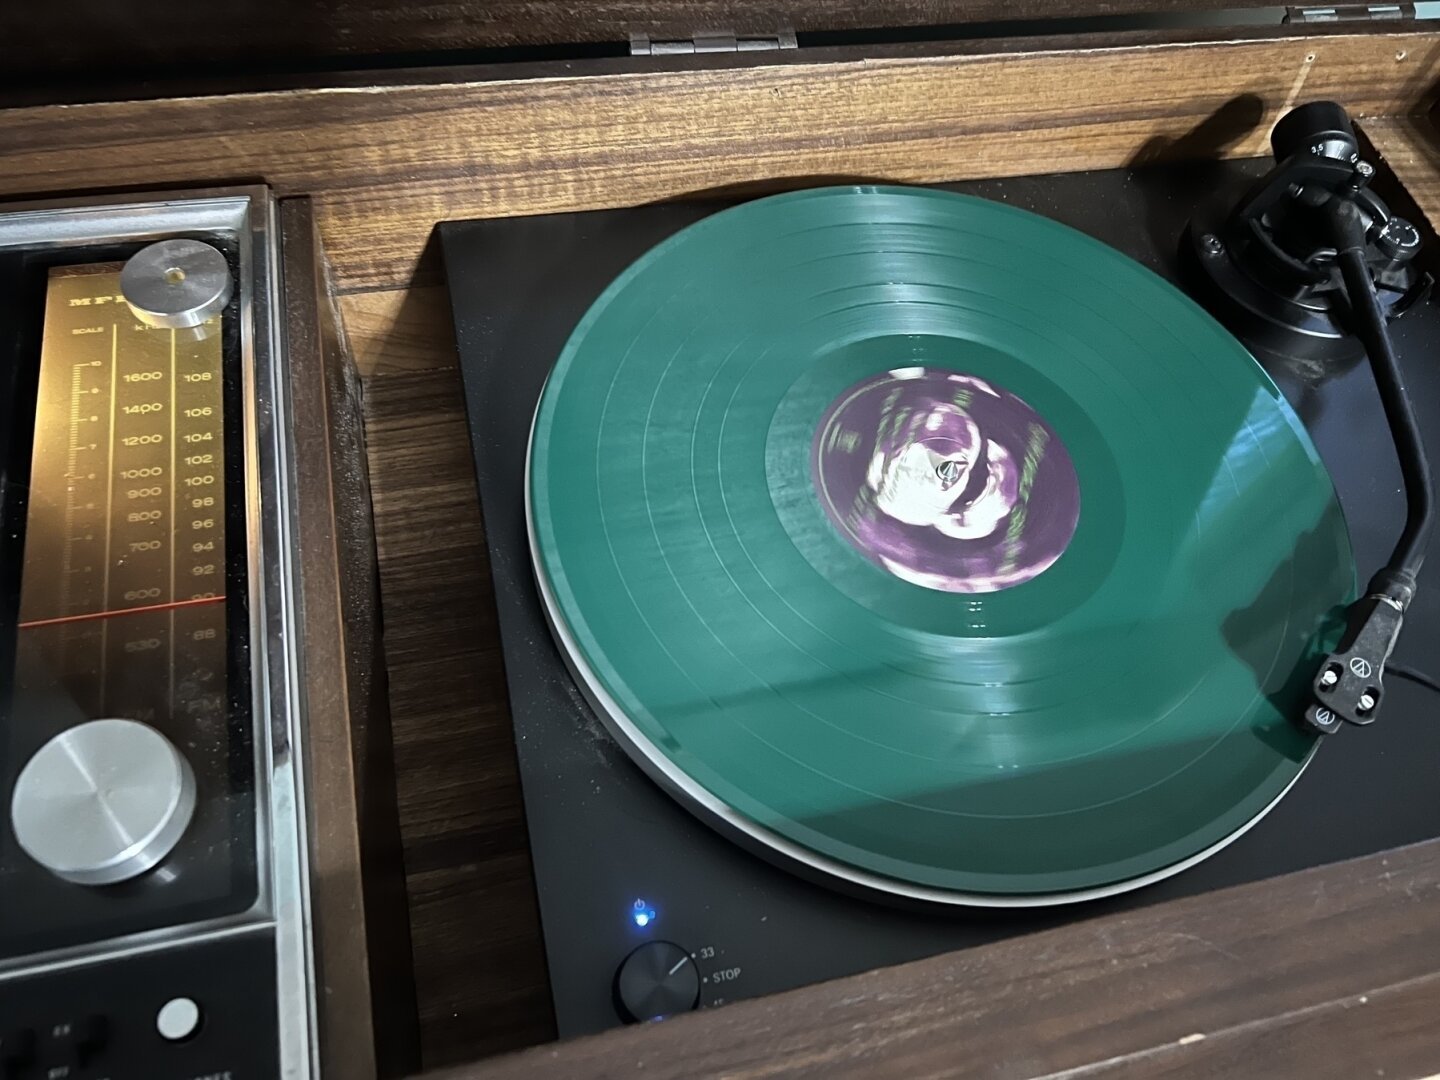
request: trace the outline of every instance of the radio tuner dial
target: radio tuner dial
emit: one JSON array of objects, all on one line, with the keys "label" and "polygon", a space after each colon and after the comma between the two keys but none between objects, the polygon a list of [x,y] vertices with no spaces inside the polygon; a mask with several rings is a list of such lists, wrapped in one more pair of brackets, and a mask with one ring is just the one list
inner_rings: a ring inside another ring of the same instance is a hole
[{"label": "radio tuner dial", "polygon": [[128,260],[121,272],[121,292],[136,318],[150,326],[174,329],[194,328],[223,312],[233,296],[233,281],[228,263],[222,252],[208,244],[194,239],[171,239],[157,242],[142,249]]},{"label": "radio tuner dial", "polygon": [[643,944],[628,955],[622,963],[616,975],[616,994],[622,1017],[628,1021],[645,1021],[659,1019],[696,1009],[699,1001],[700,979],[695,962],[687,951],[672,942],[656,941]]},{"label": "radio tuner dial", "polygon": [[60,733],[40,748],[20,772],[11,801],[11,820],[19,846],[36,862],[61,879],[86,886],[108,885],[131,879],[153,868],[173,850],[193,817],[196,797],[193,770],[168,738],[148,725],[125,719],[103,719],[84,723]]}]

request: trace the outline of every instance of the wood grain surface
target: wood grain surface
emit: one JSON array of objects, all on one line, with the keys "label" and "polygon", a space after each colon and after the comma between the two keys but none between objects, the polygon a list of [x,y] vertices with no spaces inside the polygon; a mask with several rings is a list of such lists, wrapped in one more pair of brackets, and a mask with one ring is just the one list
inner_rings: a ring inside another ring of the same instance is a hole
[{"label": "wood grain surface", "polygon": [[1440,1041],[1434,1024],[1440,1009],[1440,840],[1413,847],[877,971],[766,998],[534,1050],[446,1073],[445,1080],[533,1080],[537,1077],[758,1078],[801,1076],[840,1078],[1303,1077],[1310,1080],[1421,1076],[1440,1070]]},{"label": "wood grain surface", "polygon": [[[451,343],[437,370],[377,375],[366,385],[366,422],[391,692],[393,734],[423,1060],[430,1067],[553,1039],[554,1032],[490,579],[458,375]],[[383,343],[373,338],[357,350],[373,357],[384,351]]]},{"label": "wood grain surface", "polygon": [[1430,114],[1386,118],[1365,123],[1362,130],[1391,169],[1403,182],[1408,194],[1425,214],[1434,230],[1440,233],[1440,129],[1437,125],[1435,115]]},{"label": "wood grain surface", "polygon": [[454,367],[457,361],[448,296],[442,285],[354,293],[338,297],[338,303],[350,340],[354,362],[362,378],[429,370],[439,367]]},{"label": "wood grain surface", "polygon": [[411,285],[438,220],[629,205],[720,188],[767,188],[833,177],[922,181],[1115,167],[1142,151],[1179,153],[1191,133],[1217,115],[1228,119],[1226,154],[1259,154],[1274,116],[1299,98],[1335,98],[1361,116],[1413,111],[1425,103],[1435,83],[1440,34],[1412,32],[1093,49],[1074,52],[848,60],[641,74],[555,77],[376,89],[324,89],[154,101],[0,110],[0,194],[262,178],[281,194],[311,193],[341,291]]},{"label": "wood grain surface", "polygon": [[[398,88],[599,76],[619,77],[713,70],[732,71],[777,66],[802,66],[880,60],[922,61],[972,56],[1050,55],[1121,49],[1303,39],[1313,41],[1356,35],[1356,23],[1342,21],[1295,24],[1268,22],[1228,26],[1192,22],[1163,26],[1116,28],[1117,20],[1108,17],[1094,20],[988,24],[969,37],[965,28],[941,28],[911,36],[900,30],[877,32],[873,41],[839,44],[846,34],[813,34],[800,49],[674,54],[631,55],[616,45],[589,45],[417,55],[388,58],[380,67],[364,56],[315,67],[194,64],[130,73],[96,69],[89,77],[52,80],[0,78],[0,109],[110,102],[132,103],[168,99],[313,90],[383,92]],[[1368,33],[1390,35],[1435,28],[1431,23],[1386,20],[1364,30]]]},{"label": "wood grain surface", "polygon": [[[350,338],[356,366],[363,378],[453,366],[456,362],[448,300],[443,285],[418,285],[407,288],[377,289],[339,296],[340,310]],[[1440,133],[1431,114],[1364,119],[1360,129],[1394,172],[1404,176],[1408,193],[1429,216],[1432,227],[1440,226]],[[1144,150],[1133,158],[1143,159],[1150,153]]]}]

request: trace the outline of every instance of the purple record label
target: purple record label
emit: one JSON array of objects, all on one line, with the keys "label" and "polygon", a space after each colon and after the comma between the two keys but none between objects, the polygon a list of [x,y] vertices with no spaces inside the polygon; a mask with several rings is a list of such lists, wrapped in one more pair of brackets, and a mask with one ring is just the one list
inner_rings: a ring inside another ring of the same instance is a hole
[{"label": "purple record label", "polygon": [[909,366],[882,373],[851,386],[825,411],[814,437],[811,458],[813,480],[829,519],[860,553],[904,581],[935,590],[962,593],[995,592],[1033,579],[1058,560],[1073,536],[1079,518],[1080,492],[1073,462],[1054,430],[1022,399],[990,382],[948,370]]}]

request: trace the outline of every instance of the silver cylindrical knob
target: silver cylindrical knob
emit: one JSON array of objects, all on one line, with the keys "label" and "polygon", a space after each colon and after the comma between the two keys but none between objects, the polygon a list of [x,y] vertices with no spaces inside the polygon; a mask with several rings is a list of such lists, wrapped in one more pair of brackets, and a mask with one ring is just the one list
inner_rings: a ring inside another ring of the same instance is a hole
[{"label": "silver cylindrical knob", "polygon": [[19,774],[11,801],[12,824],[20,845],[32,859],[63,880],[97,887],[127,880],[150,870],[173,850],[191,820],[195,806],[195,780],[189,765],[165,735],[144,724],[122,718],[90,721],[62,732],[39,749]]},{"label": "silver cylindrical knob", "polygon": [[233,279],[225,256],[211,245],[192,239],[172,239],[148,245],[127,261],[121,272],[121,291],[135,316],[148,325],[178,329],[196,327],[222,312],[229,302],[233,291]]}]

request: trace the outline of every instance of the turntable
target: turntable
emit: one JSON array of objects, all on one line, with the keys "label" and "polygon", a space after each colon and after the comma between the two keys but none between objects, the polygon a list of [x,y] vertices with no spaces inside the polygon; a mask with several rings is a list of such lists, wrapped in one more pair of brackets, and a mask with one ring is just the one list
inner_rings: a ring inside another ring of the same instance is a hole
[{"label": "turntable", "polygon": [[[1433,229],[1440,197],[1434,103],[1438,34],[1428,5],[1212,6],[1200,0],[909,3],[510,4],[386,11],[342,0],[316,18],[273,19],[240,4],[158,18],[30,6],[0,21],[4,199],[76,205],[243,184],[273,193],[272,354],[283,361],[288,449],[257,517],[247,479],[267,476],[238,441],[226,458],[226,541],[259,556],[219,602],[182,561],[146,603],[203,602],[109,619],[198,621],[290,599],[293,619],[228,629],[229,687],[250,672],[253,708],[207,740],[148,701],[211,663],[147,663],[107,713],[155,727],[190,764],[197,806],[171,854],[113,885],[61,881],[23,851],[11,819],[16,780],[65,718],[40,708],[5,729],[0,917],[12,867],[78,906],[29,902],[50,923],[180,894],[224,807],[219,735],[275,733],[265,716],[303,719],[304,841],[311,909],[281,904],[312,950],[313,1025],[286,1044],[245,1019],[270,1004],[188,947],[197,979],[92,978],[149,962],[90,918],[64,929],[105,939],[106,956],[26,952],[0,965],[0,1073],[195,1079],[274,1055],[326,1076],[412,1075],[583,1031],[616,1030],[463,1070],[487,1075],[1068,1073],[1085,1068],[1335,1075],[1359,1057],[1408,1076],[1433,1073],[1439,870],[1431,692],[1413,679],[1436,674],[1433,569],[1374,576],[1403,547],[1418,458],[1363,341],[1338,248],[1358,251],[1420,431],[1435,452]],[[274,895],[270,806],[255,771],[256,877],[224,900]],[[6,301],[32,323],[21,372],[38,372],[42,290],[26,275]],[[1297,104],[1334,99],[1358,121],[1314,109],[1266,161],[1272,127]],[[225,399],[225,424],[270,417],[263,379]],[[111,269],[160,236],[128,236],[73,260]],[[200,1027],[171,1041],[157,1024],[176,996],[200,1006]],[[65,505],[64,422],[45,441],[62,459],[36,474]],[[27,390],[8,473],[31,475]],[[125,291],[99,288],[69,311],[78,330]],[[27,627],[21,637],[86,639],[95,620]],[[121,385],[124,407],[180,400],[143,395],[149,377]],[[22,621],[69,617],[37,592]],[[260,571],[293,554],[293,591]],[[244,870],[250,828],[225,853]],[[445,307],[454,296],[464,381]],[[251,370],[222,349],[221,372]]]},{"label": "turntable", "polygon": [[1414,580],[1428,543],[1428,464],[1417,433],[1440,422],[1440,385],[1426,347],[1440,329],[1414,227],[1371,190],[1373,173],[1339,107],[1319,103],[1293,111],[1274,132],[1275,159],[912,187],[835,184],[750,200],[680,201],[617,211],[445,224],[441,229],[494,574],[554,1001],[562,1036],[707,1007],[1086,917],[1365,854],[1440,834],[1440,805],[1416,762],[1440,755],[1423,665],[1440,634],[1440,603]]}]

